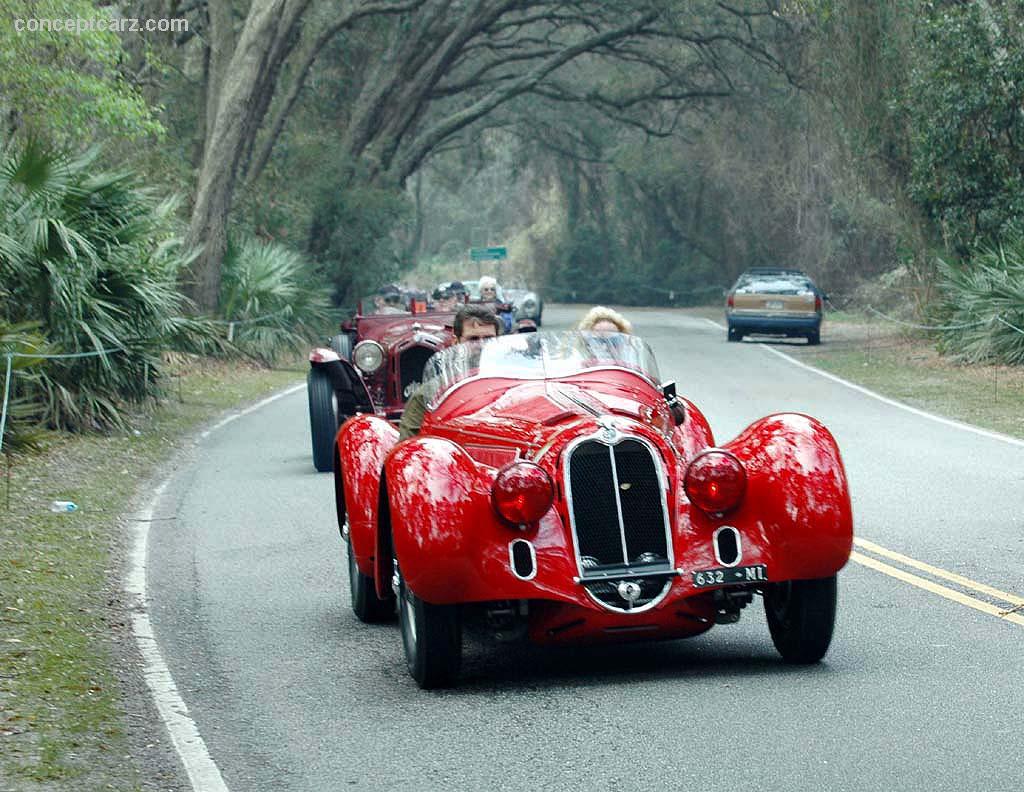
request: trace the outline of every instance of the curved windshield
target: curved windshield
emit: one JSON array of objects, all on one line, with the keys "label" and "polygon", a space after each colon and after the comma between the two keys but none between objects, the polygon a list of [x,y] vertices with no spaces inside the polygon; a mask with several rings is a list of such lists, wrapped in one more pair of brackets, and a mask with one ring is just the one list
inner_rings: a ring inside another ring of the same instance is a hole
[{"label": "curved windshield", "polygon": [[428,362],[423,373],[423,388],[429,409],[436,407],[457,384],[468,379],[502,378],[506,379],[539,380],[563,378],[592,369],[621,368],[637,372],[657,387],[660,381],[654,356],[649,346],[637,336],[616,333],[604,334],[577,331],[565,332],[545,332],[506,335],[487,341],[456,344],[437,353]]}]

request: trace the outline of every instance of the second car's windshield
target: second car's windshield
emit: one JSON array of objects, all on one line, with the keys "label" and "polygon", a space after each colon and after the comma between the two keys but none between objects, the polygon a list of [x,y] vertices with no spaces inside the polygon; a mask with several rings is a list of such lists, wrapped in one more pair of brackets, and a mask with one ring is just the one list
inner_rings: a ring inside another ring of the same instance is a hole
[{"label": "second car's windshield", "polygon": [[584,332],[538,332],[504,336],[488,341],[457,344],[439,352],[430,359],[424,371],[423,385],[428,404],[432,408],[438,405],[455,385],[467,379],[494,378],[532,380],[561,378],[596,368],[625,368],[638,372],[656,386],[659,380],[655,359],[648,345],[639,337],[614,333],[606,335]]}]

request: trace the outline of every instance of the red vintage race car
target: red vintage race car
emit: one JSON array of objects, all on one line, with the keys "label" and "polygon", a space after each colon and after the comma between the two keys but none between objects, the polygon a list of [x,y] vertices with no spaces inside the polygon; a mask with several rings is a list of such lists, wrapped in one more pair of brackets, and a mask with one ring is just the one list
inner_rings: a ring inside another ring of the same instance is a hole
[{"label": "red vintage race car", "polygon": [[423,375],[428,407],[420,435],[398,444],[395,427],[375,415],[360,416],[345,423],[337,435],[336,499],[339,528],[347,541],[352,608],[363,622],[388,620],[397,609],[409,671],[422,688],[450,685],[458,676],[463,622],[477,619],[502,639],[519,636],[543,643],[645,640],[689,637],[738,620],[741,610],[761,594],[773,643],[787,662],[818,662],[831,643],[836,606],[836,573],[847,562],[852,546],[852,517],[846,477],[837,445],[828,430],[811,416],[784,413],[766,416],[720,447],[700,410],[660,381],[651,349],[636,336],[540,332],[452,346],[433,358]]},{"label": "red vintage race car", "polygon": [[455,313],[448,311],[434,311],[414,295],[401,308],[374,304],[372,298],[361,302],[355,317],[342,325],[342,332],[331,339],[330,346],[314,348],[309,355],[310,367],[307,380],[313,459],[317,471],[324,472],[332,470],[335,435],[339,426],[351,416],[361,413],[374,414],[391,421],[399,420],[409,395],[419,384],[426,361],[435,352],[453,341],[452,325]]}]

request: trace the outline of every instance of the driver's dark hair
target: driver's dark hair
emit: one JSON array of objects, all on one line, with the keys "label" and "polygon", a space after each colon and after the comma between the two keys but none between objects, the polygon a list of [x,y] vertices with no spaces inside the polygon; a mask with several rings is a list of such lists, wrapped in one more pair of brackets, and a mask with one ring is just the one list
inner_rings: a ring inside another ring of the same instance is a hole
[{"label": "driver's dark hair", "polygon": [[495,328],[496,334],[500,336],[502,329],[502,322],[492,310],[485,305],[477,304],[468,304],[459,308],[454,319],[453,328],[456,338],[460,339],[463,334],[464,324],[467,319],[473,319],[482,324],[491,323]]}]

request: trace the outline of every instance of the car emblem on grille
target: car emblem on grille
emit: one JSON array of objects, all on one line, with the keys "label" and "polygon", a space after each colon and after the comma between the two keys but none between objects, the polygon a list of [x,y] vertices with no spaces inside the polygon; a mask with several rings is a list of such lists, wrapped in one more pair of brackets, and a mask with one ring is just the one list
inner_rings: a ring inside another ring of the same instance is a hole
[{"label": "car emblem on grille", "polygon": [[602,435],[601,439],[605,442],[610,444],[614,442],[618,435],[617,429],[615,425],[614,419],[609,416],[602,416],[597,419],[597,425],[602,429]]},{"label": "car emblem on grille", "polygon": [[641,588],[638,583],[631,581],[620,581],[617,587],[618,594],[632,607],[639,598],[641,594]]},{"label": "car emblem on grille", "polygon": [[623,482],[619,484],[619,489],[623,491],[625,491],[629,490],[632,486],[630,482]]}]

